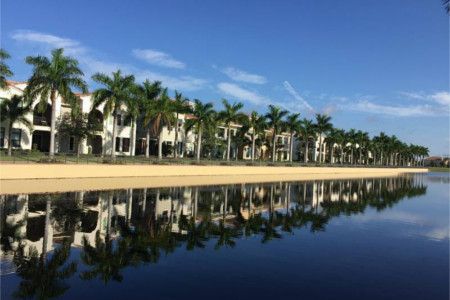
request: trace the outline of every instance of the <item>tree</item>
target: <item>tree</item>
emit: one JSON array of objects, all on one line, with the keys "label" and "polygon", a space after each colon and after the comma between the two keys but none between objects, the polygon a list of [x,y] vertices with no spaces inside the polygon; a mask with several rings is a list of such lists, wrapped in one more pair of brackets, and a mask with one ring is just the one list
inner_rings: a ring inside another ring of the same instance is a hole
[{"label": "tree", "polygon": [[149,123],[150,119],[152,123],[152,134],[156,136],[158,133],[158,160],[162,160],[162,153],[163,133],[163,129],[166,125],[170,133],[172,126],[175,122],[174,114],[176,107],[167,94],[167,88],[165,88],[160,92],[160,96],[158,100],[153,102],[148,113],[144,123]]},{"label": "tree", "polygon": [[356,142],[358,143],[359,147],[359,164],[362,164],[363,148],[367,148],[366,147],[369,142],[369,136],[367,132],[363,132],[360,130],[359,129],[356,133]]},{"label": "tree", "polygon": [[442,0],[443,4],[445,7],[447,13],[450,14],[450,0]]},{"label": "tree", "polygon": [[9,67],[4,61],[5,60],[10,58],[10,57],[9,53],[5,50],[0,48],[0,89],[7,89],[7,84],[6,77],[8,77],[13,76],[13,72],[11,71]]},{"label": "tree", "polygon": [[330,163],[333,163],[334,153],[335,148],[334,145],[338,143],[340,140],[341,130],[340,130],[336,128],[332,128],[329,133],[325,139],[325,142],[330,149]]},{"label": "tree", "polygon": [[309,120],[305,118],[301,121],[300,135],[305,144],[304,162],[307,163],[308,161],[308,152],[309,140],[312,136],[313,140],[315,140],[317,132],[312,120]]},{"label": "tree", "polygon": [[32,124],[25,116],[31,111],[30,106],[31,108],[31,103],[25,103],[22,96],[14,95],[9,99],[4,99],[0,104],[0,118],[2,122],[6,120],[8,121],[8,126],[9,130],[8,137],[8,155],[11,156],[12,154],[12,137],[13,127],[14,123],[21,123],[25,125],[31,132],[32,128]]},{"label": "tree", "polygon": [[193,118],[186,120],[185,124],[185,128],[186,132],[193,130],[195,128],[197,135],[197,152],[196,150],[197,161],[200,161],[201,149],[202,133],[205,129],[209,129],[215,123],[214,121],[216,113],[213,109],[213,104],[209,103],[203,104],[199,99],[194,99]]},{"label": "tree", "polygon": [[288,113],[288,111],[284,110],[283,111],[280,107],[276,107],[273,105],[269,105],[269,111],[265,116],[266,119],[268,119],[268,123],[271,128],[273,128],[273,134],[272,143],[273,141],[272,150],[272,161],[275,162],[276,144],[276,135],[280,133],[282,126],[283,122],[282,120]]},{"label": "tree", "polygon": [[241,124],[245,122],[247,118],[240,110],[243,106],[241,102],[231,104],[225,99],[221,99],[224,106],[224,110],[219,112],[218,113],[217,118],[220,122],[224,123],[227,128],[228,137],[227,138],[227,161],[231,160],[230,159],[231,143],[232,134],[231,133],[231,123],[241,123]]},{"label": "tree", "polygon": [[143,115],[144,120],[143,125],[146,131],[146,136],[145,157],[148,158],[149,156],[149,146],[151,126],[151,119],[150,115],[152,110],[152,105],[156,100],[161,91],[161,81],[155,81],[152,83],[147,79],[143,84],[136,87],[137,91],[140,113],[144,114]]},{"label": "tree", "polygon": [[322,136],[324,133],[328,133],[333,127],[331,123],[330,124],[331,119],[332,118],[324,114],[316,114],[316,123],[315,125],[317,129],[317,133],[319,134],[319,162],[323,162],[324,160],[324,155],[322,155],[323,149],[322,151],[322,147],[323,141]]},{"label": "tree", "polygon": [[178,126],[179,114],[185,114],[190,113],[192,112],[192,108],[189,104],[189,99],[185,97],[180,93],[176,91],[175,92],[175,103],[174,101],[176,115],[175,134],[174,144],[175,154],[174,154],[176,159],[178,156]]},{"label": "tree", "polygon": [[103,127],[103,124],[96,123],[96,119],[92,118],[89,118],[89,115],[85,113],[64,113],[59,119],[59,132],[61,135],[65,135],[74,137],[75,141],[77,157],[78,159],[80,152],[80,146],[82,141],[93,135],[98,131],[101,131]]},{"label": "tree", "polygon": [[78,61],[70,57],[62,55],[65,51],[61,48],[52,50],[52,55],[51,59],[43,56],[26,57],[25,62],[33,66],[33,75],[29,78],[25,93],[30,102],[40,97],[39,109],[43,110],[47,107],[49,96],[52,105],[51,116],[50,149],[50,156],[53,157],[55,150],[55,138],[56,100],[58,94],[67,101],[73,107],[77,106],[78,97],[73,93],[72,88],[75,88],[87,94],[87,86],[85,82],[82,78],[84,74],[78,66]]},{"label": "tree", "polygon": [[263,135],[268,126],[264,116],[260,115],[255,111],[253,109],[251,116],[249,120],[249,125],[252,130],[252,149],[251,156],[252,162],[254,162],[256,145],[256,140],[262,133]]},{"label": "tree", "polygon": [[292,162],[293,158],[293,144],[294,136],[299,133],[301,125],[301,121],[299,120],[300,114],[301,113],[293,113],[288,116],[287,116],[286,120],[284,124],[285,126],[285,130],[290,133],[290,145],[289,149],[290,153],[289,158],[290,156],[290,162]]},{"label": "tree", "polygon": [[111,158],[115,158],[116,154],[116,150],[117,124],[117,115],[123,105],[128,106],[132,100],[133,92],[135,88],[134,79],[135,81],[134,75],[128,75],[122,76],[121,70],[112,73],[112,77],[102,73],[97,73],[92,76],[92,79],[96,82],[106,87],[100,88],[94,91],[92,95],[93,107],[92,109],[97,109],[100,105],[104,104],[103,113],[106,118],[112,113],[113,119],[112,146]]},{"label": "tree", "polygon": [[351,156],[350,163],[353,164],[354,162],[354,149],[355,147],[357,134],[355,129],[351,128],[346,134],[346,144],[350,143],[352,145],[350,146]]}]

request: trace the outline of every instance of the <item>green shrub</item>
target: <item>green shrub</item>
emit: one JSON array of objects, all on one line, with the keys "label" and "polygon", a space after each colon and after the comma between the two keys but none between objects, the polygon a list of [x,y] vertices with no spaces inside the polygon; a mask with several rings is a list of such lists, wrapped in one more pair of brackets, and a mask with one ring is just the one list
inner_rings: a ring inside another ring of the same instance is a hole
[{"label": "green shrub", "polygon": [[43,157],[38,161],[41,163],[65,163],[65,159],[61,157],[52,157],[54,158],[48,157]]},{"label": "green shrub", "polygon": [[125,160],[121,159],[105,158],[102,161],[103,164],[125,164]]}]

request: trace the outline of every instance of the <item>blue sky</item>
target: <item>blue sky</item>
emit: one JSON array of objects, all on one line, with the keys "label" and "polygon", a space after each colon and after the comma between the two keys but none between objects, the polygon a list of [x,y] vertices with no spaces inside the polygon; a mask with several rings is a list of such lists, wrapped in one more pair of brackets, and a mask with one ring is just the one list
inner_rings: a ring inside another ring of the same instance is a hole
[{"label": "blue sky", "polygon": [[328,113],[336,127],[347,129],[354,128],[368,131],[372,137],[382,131],[389,135],[395,135],[404,142],[425,145],[436,155],[449,154],[449,18],[439,0],[384,0],[376,1],[336,0],[308,1],[89,1],[33,1],[17,0],[1,2],[1,44],[13,57],[8,62],[15,74],[13,80],[23,81],[28,79],[31,69],[23,61],[27,55],[48,54],[52,48],[64,47],[68,54],[78,59],[92,91],[97,86],[88,78],[97,71],[108,73],[120,68],[126,73],[133,73],[138,80],[160,80],[171,89],[176,89],[191,99],[217,103],[216,108],[221,109],[220,98],[243,102],[247,113],[254,109],[264,113],[268,104],[275,104],[312,119],[315,113]]}]

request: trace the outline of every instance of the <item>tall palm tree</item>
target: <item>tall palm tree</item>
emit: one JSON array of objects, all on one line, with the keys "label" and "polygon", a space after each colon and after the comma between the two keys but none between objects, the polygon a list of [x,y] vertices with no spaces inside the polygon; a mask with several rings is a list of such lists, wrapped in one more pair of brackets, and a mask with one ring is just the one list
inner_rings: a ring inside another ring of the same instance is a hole
[{"label": "tall palm tree", "polygon": [[269,105],[268,108],[269,108],[269,112],[265,115],[265,118],[269,120],[268,121],[269,126],[273,129],[272,146],[272,162],[275,162],[276,144],[276,135],[280,133],[283,123],[283,119],[288,113],[288,111],[284,110],[277,106],[277,107],[273,105]]},{"label": "tall palm tree", "polygon": [[334,157],[334,152],[335,148],[334,145],[337,144],[340,138],[340,133],[342,132],[338,129],[333,127],[327,136],[324,141],[330,149],[330,163],[334,163],[333,159]]},{"label": "tall palm tree", "polygon": [[175,90],[175,103],[174,101],[176,116],[175,132],[174,147],[174,154],[176,159],[178,156],[178,126],[179,114],[185,114],[190,113],[192,112],[192,108],[189,104],[189,99],[183,96],[182,94]]},{"label": "tall palm tree", "polygon": [[324,133],[328,133],[332,128],[333,126],[331,122],[331,117],[328,116],[324,114],[316,114],[316,124],[317,131],[319,135],[319,162],[323,162],[324,160],[324,155],[322,155],[322,148],[323,140],[322,136]]},{"label": "tall palm tree", "polygon": [[317,132],[312,120],[307,120],[309,119],[304,118],[301,123],[302,125],[300,129],[300,135],[305,144],[304,162],[307,163],[308,161],[308,155],[309,149],[308,150],[309,143],[309,139],[312,137],[315,141]]},{"label": "tall palm tree", "polygon": [[[161,92],[158,100],[152,103],[151,110],[148,115],[152,122],[152,134],[154,135],[158,134],[158,160],[162,160],[162,153],[163,133],[163,129],[166,125],[170,133],[172,126],[175,122],[175,118],[174,114],[176,107],[169,97],[167,93],[167,88],[164,88]],[[143,123],[148,123],[147,118]]]},{"label": "tall palm tree", "polygon": [[360,130],[359,129],[356,133],[356,142],[358,143],[359,147],[358,146],[359,152],[359,164],[362,164],[362,156],[363,148],[367,148],[366,147],[369,141],[369,137],[368,132],[363,132]]},{"label": "tall palm tree", "polygon": [[30,103],[24,103],[23,96],[13,95],[10,100],[5,99],[0,104],[0,119],[3,123],[3,121],[8,120],[8,126],[9,130],[8,137],[8,155],[11,156],[12,154],[12,138],[13,126],[16,122],[24,124],[31,132],[32,126],[30,121],[25,116],[31,111],[31,107]]},{"label": "tall palm tree", "polygon": [[[146,118],[145,115],[150,115],[152,108],[152,104],[157,98],[161,91],[161,81],[154,81],[152,84],[148,79],[140,85],[137,86],[137,92],[139,100],[140,111],[143,115],[144,120],[143,125],[146,131],[146,136],[145,157],[148,158],[149,156],[149,146],[151,126],[150,117]],[[144,121],[147,120],[147,122]]]},{"label": "tall palm tree", "polygon": [[200,159],[201,148],[202,134],[204,130],[207,130],[215,124],[215,117],[216,113],[213,109],[213,104],[209,103],[203,104],[199,99],[194,99],[193,118],[186,120],[185,124],[185,128],[186,132],[190,131],[195,128],[197,132],[197,152],[196,150],[197,161],[201,160]]},{"label": "tall palm tree", "polygon": [[220,122],[224,123],[227,128],[228,137],[227,138],[227,161],[231,160],[230,159],[231,143],[232,136],[231,131],[231,124],[234,123],[241,123],[241,124],[245,122],[247,118],[245,114],[239,111],[243,106],[241,102],[231,104],[225,99],[221,99],[224,106],[224,110],[219,112],[218,113],[217,117]]},{"label": "tall palm tree", "polygon": [[30,56],[26,57],[25,62],[33,66],[33,75],[29,78],[25,93],[31,102],[40,97],[39,107],[43,110],[47,106],[47,102],[50,97],[52,107],[51,114],[50,149],[50,156],[53,157],[55,150],[55,130],[56,108],[56,99],[58,94],[74,107],[75,107],[78,101],[78,97],[73,93],[72,88],[75,88],[87,94],[87,86],[85,82],[82,78],[84,74],[79,67],[77,60],[63,55],[65,51],[61,48],[52,50],[51,55],[51,59],[43,56]]},{"label": "tall palm tree", "polygon": [[268,126],[264,116],[262,115],[258,115],[258,113],[257,112],[253,110],[251,116],[249,120],[249,125],[252,129],[252,149],[251,156],[252,162],[254,162],[256,145],[256,140],[260,135],[264,133]]},{"label": "tall palm tree", "polygon": [[355,129],[351,128],[346,134],[346,144],[350,143],[352,145],[350,146],[351,156],[350,163],[353,164],[354,162],[354,149],[355,147],[357,134]]},{"label": "tall palm tree", "polygon": [[113,119],[112,146],[111,158],[116,156],[116,150],[117,124],[117,116],[122,106],[124,105],[128,106],[132,100],[133,93],[135,88],[134,77],[133,75],[122,75],[121,69],[112,73],[112,77],[101,73],[97,73],[92,76],[92,79],[96,82],[106,87],[100,88],[94,91],[92,96],[93,106],[92,110],[96,109],[102,104],[104,104],[103,114],[106,118],[112,113]]},{"label": "tall palm tree", "polygon": [[299,133],[301,125],[301,121],[299,120],[300,114],[301,113],[293,113],[288,116],[287,117],[284,124],[285,126],[286,131],[290,133],[289,157],[289,159],[292,164],[293,158],[293,148],[294,136]]},{"label": "tall palm tree", "polygon": [[5,60],[10,58],[10,57],[9,53],[5,50],[0,48],[0,89],[7,89],[7,85],[6,78],[7,77],[13,76],[13,72],[11,71],[9,67],[4,61]]}]

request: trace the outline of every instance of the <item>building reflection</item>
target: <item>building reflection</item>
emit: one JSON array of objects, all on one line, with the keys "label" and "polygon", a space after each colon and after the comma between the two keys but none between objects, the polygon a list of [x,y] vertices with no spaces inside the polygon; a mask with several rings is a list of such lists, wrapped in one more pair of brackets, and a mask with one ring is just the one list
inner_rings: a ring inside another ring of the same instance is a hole
[{"label": "building reflection", "polygon": [[[45,265],[47,254],[61,248],[71,252],[62,245],[69,244],[73,247],[82,249],[81,258],[84,264],[93,267],[88,271],[81,273],[80,277],[87,280],[100,276],[105,282],[111,280],[121,280],[120,269],[130,265],[157,262],[161,252],[170,253],[179,247],[185,247],[189,250],[205,247],[206,240],[215,239],[215,248],[235,246],[237,237],[254,235],[260,236],[263,243],[280,237],[287,232],[293,232],[293,228],[304,228],[313,232],[324,231],[329,220],[342,214],[350,215],[364,212],[368,207],[382,210],[406,198],[426,194],[426,187],[423,175],[406,175],[392,178],[329,180],[301,182],[286,182],[251,184],[237,184],[217,186],[158,188],[103,191],[90,191],[56,194],[39,194],[4,196],[0,198],[2,227],[1,250],[3,274],[20,269],[29,254],[40,257],[40,264]],[[109,270],[109,274],[104,274],[103,270]]]}]

